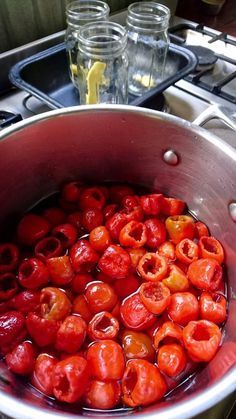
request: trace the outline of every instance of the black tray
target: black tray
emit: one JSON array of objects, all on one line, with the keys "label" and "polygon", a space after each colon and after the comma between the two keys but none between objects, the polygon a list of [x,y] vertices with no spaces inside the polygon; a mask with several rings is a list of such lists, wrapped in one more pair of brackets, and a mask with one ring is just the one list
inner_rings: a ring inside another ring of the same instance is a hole
[{"label": "black tray", "polygon": [[[28,92],[39,99],[53,109],[71,106],[79,105],[79,94],[69,78],[68,66],[66,54],[65,43],[61,43],[48,49],[24,59],[13,66],[9,74],[10,81],[19,88]],[[180,46],[171,43],[168,52],[165,70],[165,78],[157,87],[150,90],[144,95],[139,97],[130,95],[128,101],[130,105],[145,106],[155,97],[168,87],[189,74],[194,70],[197,64],[197,59],[194,53]]]}]

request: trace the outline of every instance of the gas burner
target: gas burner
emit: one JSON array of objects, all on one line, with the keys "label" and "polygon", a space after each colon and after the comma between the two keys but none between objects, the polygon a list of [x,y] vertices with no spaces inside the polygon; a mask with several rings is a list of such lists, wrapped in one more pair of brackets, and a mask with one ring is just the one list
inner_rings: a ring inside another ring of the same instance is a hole
[{"label": "gas burner", "polygon": [[20,114],[16,114],[9,112],[0,110],[0,129],[2,129],[7,127],[14,123],[19,122],[21,119],[22,121],[22,116]]},{"label": "gas burner", "polygon": [[198,58],[198,64],[196,69],[199,71],[200,70],[209,70],[213,68],[217,60],[217,56],[215,54],[211,49],[198,45],[188,45],[187,48],[195,54]]},{"label": "gas burner", "polygon": [[236,104],[236,40],[224,33],[218,33],[201,25],[187,24],[180,24],[173,27],[169,30],[171,41],[180,44],[192,50],[198,57],[199,61],[199,65],[196,72],[188,76],[184,79],[232,103]]}]

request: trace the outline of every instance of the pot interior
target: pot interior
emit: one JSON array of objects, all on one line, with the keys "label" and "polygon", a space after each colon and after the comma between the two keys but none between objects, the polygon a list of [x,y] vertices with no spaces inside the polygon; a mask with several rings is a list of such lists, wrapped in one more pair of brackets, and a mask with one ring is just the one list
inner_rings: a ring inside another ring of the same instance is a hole
[{"label": "pot interior", "polygon": [[[212,234],[220,240],[225,249],[227,261],[228,293],[229,303],[227,323],[225,327],[223,343],[215,358],[206,366],[202,366],[199,372],[173,391],[164,402],[146,409],[136,414],[163,414],[162,408],[172,411],[176,403],[184,409],[185,404],[204,392],[232,373],[236,358],[236,293],[236,242],[235,238],[236,226],[229,214],[228,206],[236,197],[236,153],[215,137],[176,118],[156,112],[127,107],[94,107],[88,108],[83,108],[51,112],[40,117],[34,118],[3,133],[0,143],[0,187],[1,201],[0,224],[2,233],[13,226],[23,213],[41,199],[55,192],[62,182],[77,179],[87,182],[97,183],[106,181],[125,182],[146,186],[186,201],[191,212],[199,219],[208,225]],[[68,410],[68,406],[62,406],[45,397],[23,382],[10,374],[2,362],[0,366],[0,389],[6,394],[29,405],[49,410],[53,413]],[[226,387],[214,399],[212,395],[200,406],[196,407],[196,413],[215,403],[232,391],[232,386]],[[174,150],[179,162],[174,165],[166,164],[162,155],[168,150]],[[183,409],[180,415],[176,410],[174,418],[183,417]],[[126,411],[115,413],[124,415]]]}]

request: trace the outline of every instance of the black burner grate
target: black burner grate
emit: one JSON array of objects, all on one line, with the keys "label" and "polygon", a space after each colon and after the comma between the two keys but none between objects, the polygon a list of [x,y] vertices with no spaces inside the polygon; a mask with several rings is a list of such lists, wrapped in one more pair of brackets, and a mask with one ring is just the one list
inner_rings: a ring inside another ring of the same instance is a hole
[{"label": "black burner grate", "polygon": [[214,65],[199,66],[194,73],[187,75],[184,79],[202,88],[235,104],[236,104],[236,40],[225,33],[216,33],[207,28],[202,25],[186,24],[181,24],[170,28],[169,32],[171,41],[186,47],[198,45],[209,49],[209,56],[212,56],[212,51],[217,60]]}]

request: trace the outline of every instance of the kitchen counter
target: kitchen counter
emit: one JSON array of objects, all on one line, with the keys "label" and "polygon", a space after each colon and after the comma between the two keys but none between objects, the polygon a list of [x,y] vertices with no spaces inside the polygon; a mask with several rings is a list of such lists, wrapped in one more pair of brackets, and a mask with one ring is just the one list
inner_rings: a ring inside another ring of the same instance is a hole
[{"label": "kitchen counter", "polygon": [[207,26],[223,32],[225,32],[233,36],[236,36],[236,0],[227,0],[220,12],[217,16],[211,16],[204,14],[201,5],[201,0],[179,0],[178,5],[176,12],[176,15],[182,18],[191,20],[198,23],[201,23]]}]

